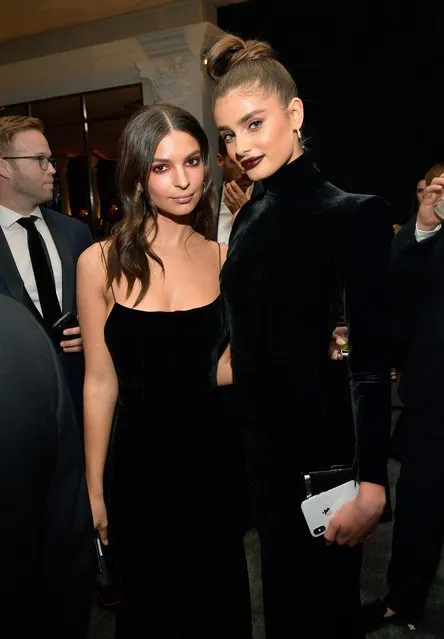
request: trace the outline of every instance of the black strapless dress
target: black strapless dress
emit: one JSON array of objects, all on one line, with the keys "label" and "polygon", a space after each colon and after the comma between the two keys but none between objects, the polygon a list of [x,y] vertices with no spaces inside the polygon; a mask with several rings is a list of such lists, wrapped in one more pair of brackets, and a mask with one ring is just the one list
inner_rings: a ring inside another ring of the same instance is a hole
[{"label": "black strapless dress", "polygon": [[124,602],[118,612],[116,636],[120,639],[231,639],[252,637],[247,573],[243,547],[242,511],[244,490],[241,451],[233,426],[222,419],[215,409],[216,365],[226,329],[222,300],[219,296],[210,305],[185,311],[167,312],[146,312],[115,304],[106,322],[105,337],[119,379],[119,405],[110,446],[109,505],[110,536],[114,548],[122,581]]}]

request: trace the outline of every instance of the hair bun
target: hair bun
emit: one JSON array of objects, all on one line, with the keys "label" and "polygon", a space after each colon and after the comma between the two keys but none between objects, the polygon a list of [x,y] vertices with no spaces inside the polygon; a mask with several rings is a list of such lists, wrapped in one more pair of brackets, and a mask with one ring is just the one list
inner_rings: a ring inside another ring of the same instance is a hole
[{"label": "hair bun", "polygon": [[275,54],[273,49],[268,43],[256,40],[249,40],[245,41],[239,37],[234,35],[228,35],[223,37],[214,44],[206,56],[207,73],[213,80],[218,81],[229,71],[239,63],[268,58],[275,58]]}]

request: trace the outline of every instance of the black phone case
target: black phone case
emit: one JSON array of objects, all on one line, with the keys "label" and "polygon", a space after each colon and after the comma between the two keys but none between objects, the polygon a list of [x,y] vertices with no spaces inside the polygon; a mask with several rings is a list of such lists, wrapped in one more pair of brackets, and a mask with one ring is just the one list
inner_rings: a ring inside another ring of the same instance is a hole
[{"label": "black phone case", "polygon": [[121,598],[120,587],[120,583],[117,569],[112,549],[110,545],[103,545],[97,532],[96,531],[95,541],[97,564],[95,582],[95,593],[102,606],[107,607],[112,607],[118,604]]},{"label": "black phone case", "polygon": [[78,321],[75,315],[71,313],[67,313],[65,318],[61,317],[58,321],[63,320],[58,326],[56,321],[52,328],[57,340],[60,341],[65,340],[65,341],[78,338],[78,335],[71,335],[67,336],[63,335],[63,331],[68,328],[78,327]]}]

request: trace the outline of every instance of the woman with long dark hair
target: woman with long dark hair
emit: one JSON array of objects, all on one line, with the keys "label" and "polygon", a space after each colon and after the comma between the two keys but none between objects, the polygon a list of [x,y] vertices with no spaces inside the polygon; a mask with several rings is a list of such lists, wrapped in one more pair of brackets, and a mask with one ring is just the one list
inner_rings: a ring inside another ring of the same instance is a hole
[{"label": "woman with long dark hair", "polygon": [[[213,116],[231,159],[241,164],[251,181],[261,181],[266,193],[243,206],[233,225],[227,259],[221,273],[221,287],[230,323],[231,357],[235,385],[245,406],[248,451],[254,497],[256,522],[261,542],[266,633],[268,639],[286,639],[293,637],[356,639],[363,636],[359,621],[360,542],[373,530],[385,507],[386,464],[390,422],[389,350],[387,346],[385,280],[392,229],[385,201],[377,197],[345,193],[325,180],[302,145],[303,106],[291,75],[276,59],[269,44],[226,35],[207,54],[207,72],[216,81]],[[312,538],[300,508],[305,494],[304,476],[345,462],[335,453],[337,436],[326,409],[324,388],[328,380],[328,350],[330,337],[339,320],[337,309],[343,307],[349,331],[349,367],[356,421],[356,470],[360,494],[332,515],[324,537]],[[338,305],[338,290],[343,300]]]},{"label": "woman with long dark hair", "polygon": [[[124,215],[109,240],[94,245],[80,257],[78,269],[78,300],[86,363],[84,391],[86,474],[95,527],[104,543],[108,543],[108,510],[110,536],[122,582],[123,602],[118,611],[117,636],[121,639],[151,637],[159,639],[251,637],[248,584],[242,540],[242,528],[238,510],[242,475],[236,471],[239,460],[229,424],[221,424],[212,406],[215,386],[232,382],[228,352],[220,353],[226,340],[226,325],[219,287],[219,274],[227,249],[210,240],[214,229],[214,189],[210,177],[208,140],[195,117],[173,105],[156,105],[139,110],[129,121],[123,133],[117,174]],[[104,498],[104,467],[109,447],[109,503]],[[117,413],[110,446],[110,434],[117,405]]]}]

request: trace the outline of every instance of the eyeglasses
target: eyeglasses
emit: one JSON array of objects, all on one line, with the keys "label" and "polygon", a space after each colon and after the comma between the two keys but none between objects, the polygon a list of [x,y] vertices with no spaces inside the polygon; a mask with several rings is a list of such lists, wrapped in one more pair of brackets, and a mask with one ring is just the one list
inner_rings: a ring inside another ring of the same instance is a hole
[{"label": "eyeglasses", "polygon": [[55,170],[56,166],[56,160],[55,156],[48,156],[41,154],[43,155],[25,156],[3,156],[3,158],[8,160],[13,159],[15,160],[20,159],[30,159],[38,161],[41,170],[46,171],[48,168],[49,164],[51,164]]}]

